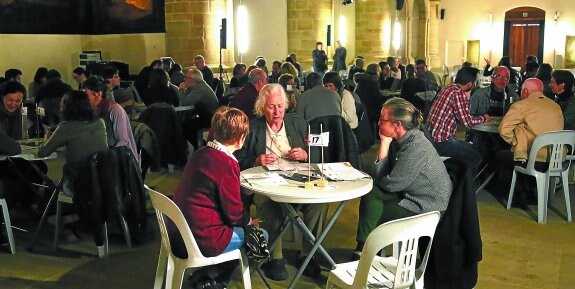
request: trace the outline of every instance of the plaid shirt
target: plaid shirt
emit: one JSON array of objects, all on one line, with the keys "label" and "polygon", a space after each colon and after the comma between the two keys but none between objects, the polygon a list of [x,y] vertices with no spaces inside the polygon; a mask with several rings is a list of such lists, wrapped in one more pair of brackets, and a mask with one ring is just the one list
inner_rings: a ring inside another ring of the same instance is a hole
[{"label": "plaid shirt", "polygon": [[433,138],[434,142],[441,142],[453,137],[457,130],[457,121],[458,121],[467,127],[471,127],[477,124],[483,123],[486,119],[482,116],[471,116],[469,110],[469,102],[459,85],[453,83],[442,89],[438,94],[429,112],[426,126]]}]

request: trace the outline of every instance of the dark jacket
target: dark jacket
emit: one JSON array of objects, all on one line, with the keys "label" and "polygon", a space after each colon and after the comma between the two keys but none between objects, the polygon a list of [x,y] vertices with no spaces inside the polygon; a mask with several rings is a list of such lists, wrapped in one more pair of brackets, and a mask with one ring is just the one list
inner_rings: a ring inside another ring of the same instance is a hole
[{"label": "dark jacket", "polygon": [[138,121],[147,124],[155,133],[159,142],[159,144],[161,155],[161,163],[164,167],[168,164],[173,164],[181,166],[185,165],[187,158],[187,143],[183,135],[181,120],[172,106],[166,103],[155,103],[147,108],[139,117]]},{"label": "dark jacket", "polygon": [[371,124],[378,121],[380,111],[384,101],[384,98],[381,94],[380,90],[377,76],[365,73],[356,73],[354,78],[356,85],[354,92],[358,94],[363,104],[365,105],[367,114]]},{"label": "dark jacket", "polygon": [[[355,168],[359,168],[359,152],[356,138],[352,130],[343,117],[339,116],[326,116],[313,119],[309,122],[312,134],[320,134],[320,123],[323,127],[323,132],[330,132],[329,139],[329,143],[328,147],[324,147],[324,163],[337,162],[348,162]],[[309,156],[312,163],[321,163],[321,147],[312,147]]]},{"label": "dark jacket", "polygon": [[375,138],[373,134],[372,130],[366,111],[365,106],[361,103],[356,102],[356,112],[358,119],[358,127],[354,131],[357,140],[359,153],[363,153],[371,148],[375,142]]},{"label": "dark jacket", "polygon": [[137,149],[141,152],[141,157],[147,155],[151,160],[151,165],[153,169],[159,167],[161,160],[160,144],[154,131],[147,125],[141,122],[135,121],[130,122],[136,145]]},{"label": "dark jacket", "polygon": [[7,135],[1,129],[0,131],[0,155],[14,155],[19,154],[21,153],[21,149],[19,143],[14,140]]},{"label": "dark jacket", "polygon": [[173,89],[167,86],[161,84],[157,84],[146,88],[141,96],[143,101],[146,106],[149,106],[155,103],[164,102],[170,104],[174,106],[179,106],[179,97],[177,92]]},{"label": "dark jacket", "polygon": [[4,106],[0,99],[0,131],[5,133],[9,137],[16,140],[22,139],[22,116],[20,108],[13,112],[9,112]]},{"label": "dark jacket", "polygon": [[453,288],[461,289],[472,288],[476,285],[478,276],[478,263],[482,258],[482,245],[475,193],[476,189],[471,171],[464,163],[452,158],[444,162],[453,183],[453,190],[447,210],[437,227],[425,275],[425,287],[431,289],[435,288],[446,289]]},{"label": "dark jacket", "polygon": [[238,108],[245,113],[250,121],[256,118],[254,111],[255,104],[258,96],[258,92],[253,84],[248,82],[244,84],[243,88],[241,88],[231,100],[229,104],[230,107]]},{"label": "dark jacket", "polygon": [[[79,207],[80,215],[89,223],[94,233],[95,240],[97,245],[103,245],[103,231],[99,230],[105,223],[121,214],[127,222],[131,236],[137,240],[142,237],[146,229],[145,196],[144,184],[141,178],[140,170],[134,157],[128,147],[111,147],[108,151],[96,153],[85,162],[77,165],[75,169],[69,170],[74,181],[74,204]],[[74,176],[75,172],[84,172]]]},{"label": "dark jacket", "polygon": [[[246,138],[243,148],[235,152],[234,154],[238,160],[241,170],[253,167],[258,156],[265,154],[266,148],[266,122],[265,117],[260,117],[250,121],[250,130]],[[299,116],[291,114],[284,114],[284,126],[292,148],[301,148],[307,151],[307,147],[304,141],[307,137],[307,122]]]}]

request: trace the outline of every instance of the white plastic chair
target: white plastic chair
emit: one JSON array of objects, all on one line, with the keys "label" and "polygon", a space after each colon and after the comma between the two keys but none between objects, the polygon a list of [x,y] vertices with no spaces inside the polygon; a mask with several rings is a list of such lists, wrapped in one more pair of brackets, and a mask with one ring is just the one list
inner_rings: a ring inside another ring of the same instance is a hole
[{"label": "white plastic chair", "polygon": [[[572,222],[568,180],[568,174],[570,163],[566,166],[564,166],[566,158],[565,152],[568,148],[572,153],[575,146],[575,131],[567,130],[555,131],[544,133],[536,137],[530,150],[526,167],[515,166],[513,173],[509,196],[507,204],[507,211],[511,208],[517,173],[521,173],[535,177],[537,185],[538,213],[538,222],[544,224],[547,220],[547,210],[548,202],[550,177],[560,177],[562,181],[567,213],[567,221]],[[544,172],[537,171],[534,166],[538,150],[545,149],[549,146],[548,151],[549,169]]]},{"label": "white plastic chair", "polygon": [[4,198],[0,198],[0,205],[2,208],[2,213],[5,227],[10,249],[10,253],[15,254],[15,245],[10,218],[7,203]]},{"label": "white plastic chair", "polygon": [[[239,249],[213,257],[204,257],[199,248],[185,218],[180,210],[172,200],[160,193],[149,188],[147,188],[150,198],[155,210],[161,233],[162,241],[154,285],[154,289],[161,289],[165,279],[165,289],[177,289],[181,288],[185,270],[189,268],[196,270],[202,267],[221,263],[238,259],[240,262],[244,288],[251,289],[251,284],[249,266],[247,257],[244,251]],[[175,225],[181,235],[186,247],[188,258],[183,260],[173,254],[165,221],[164,216],[168,217]]]},{"label": "white plastic chair", "polygon": [[[423,288],[423,277],[427,263],[435,230],[440,218],[440,213],[435,211],[415,216],[391,221],[378,226],[368,237],[359,261],[337,264],[335,269],[331,271],[328,277],[326,288],[354,288],[358,289],[369,288]],[[377,256],[378,252],[389,245],[400,242],[399,258]],[[418,268],[415,267],[417,258],[419,237],[428,236],[430,239],[424,255]]]}]

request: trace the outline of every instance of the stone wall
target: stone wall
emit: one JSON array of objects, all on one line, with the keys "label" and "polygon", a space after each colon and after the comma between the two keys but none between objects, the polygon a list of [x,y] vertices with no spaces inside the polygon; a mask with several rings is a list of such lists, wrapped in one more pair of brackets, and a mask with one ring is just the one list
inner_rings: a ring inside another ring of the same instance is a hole
[{"label": "stone wall", "polygon": [[[325,51],[326,47],[327,24],[331,24],[332,12],[332,0],[287,0],[287,15],[288,49],[289,53],[295,53],[298,57],[298,61],[304,66],[304,70],[309,71],[311,70],[312,57],[311,54],[314,49],[317,41],[323,41]],[[328,49],[327,54],[330,56],[334,53]]]},{"label": "stone wall", "polygon": [[[227,0],[165,0],[166,42],[166,48],[168,55],[172,57],[184,67],[193,66],[193,59],[195,55],[202,54],[206,59],[206,63],[211,67],[217,67],[219,63],[219,31],[218,20],[225,15]],[[224,64],[231,54],[232,49],[227,49],[223,51],[224,55]]]},{"label": "stone wall", "polygon": [[392,18],[395,15],[390,15],[390,11],[394,9],[389,5],[389,1],[373,0],[366,0],[364,1],[357,1],[352,5],[356,5],[355,16],[355,40],[356,54],[363,56],[366,60],[366,64],[370,62],[376,62],[392,54],[391,47]]}]

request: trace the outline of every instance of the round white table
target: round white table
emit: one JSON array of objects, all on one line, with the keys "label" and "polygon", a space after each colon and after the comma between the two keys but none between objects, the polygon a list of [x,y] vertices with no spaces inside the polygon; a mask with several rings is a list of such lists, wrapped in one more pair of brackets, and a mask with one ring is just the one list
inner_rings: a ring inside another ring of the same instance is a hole
[{"label": "round white table", "polygon": [[[294,223],[298,229],[300,229],[305,239],[313,246],[296,274],[293,278],[288,288],[293,288],[316,251],[323,255],[333,268],[336,264],[333,260],[321,245],[322,242],[342,211],[346,201],[363,196],[369,192],[373,186],[373,180],[367,174],[365,178],[352,181],[345,181],[329,182],[329,186],[325,188],[314,187],[313,189],[304,189],[304,183],[287,179],[289,185],[277,186],[253,186],[242,177],[241,187],[242,193],[251,194],[258,194],[266,196],[279,203],[286,208],[288,212],[276,241],[281,239],[290,222]],[[335,211],[326,224],[321,234],[316,238],[298,215],[296,208],[301,204],[328,203],[335,203],[339,203]],[[246,174],[263,173],[268,171],[263,167],[254,167],[241,172],[242,175]],[[301,171],[302,175],[308,172]],[[269,289],[269,285],[266,280],[266,284]]]},{"label": "round white table", "polygon": [[[373,185],[372,178],[366,175],[366,178],[353,181],[347,181],[329,182],[329,186],[325,188],[314,187],[313,189],[305,189],[303,183],[298,181],[288,180],[289,185],[285,186],[252,186],[242,177],[241,187],[243,193],[250,194],[254,193],[267,196],[274,201],[282,203],[297,203],[301,204],[324,203],[341,202],[363,196],[371,190]],[[241,172],[242,175],[247,174],[261,173],[268,172],[267,168],[261,167],[254,167]],[[308,172],[300,171],[301,174],[306,174]],[[277,172],[281,175],[281,171]]]}]

